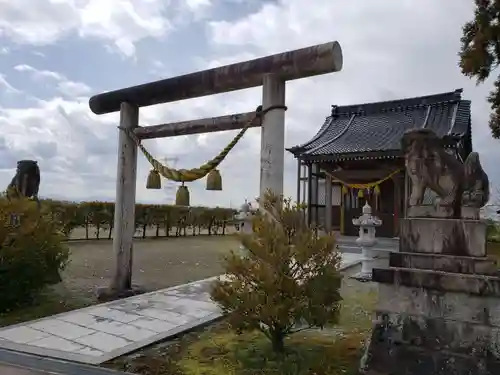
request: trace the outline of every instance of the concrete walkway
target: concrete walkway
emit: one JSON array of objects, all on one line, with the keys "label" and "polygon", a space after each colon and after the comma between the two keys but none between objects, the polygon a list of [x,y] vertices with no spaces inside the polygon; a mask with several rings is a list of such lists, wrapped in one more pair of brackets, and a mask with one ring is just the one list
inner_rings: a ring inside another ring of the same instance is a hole
[{"label": "concrete walkway", "polygon": [[[68,312],[0,329],[0,348],[47,357],[89,364],[99,364],[151,344],[212,321],[221,317],[221,310],[210,300],[209,291],[210,287],[215,278],[211,278],[187,284]],[[359,254],[343,254],[342,268],[348,268],[359,263]]]},{"label": "concrete walkway", "polygon": [[67,360],[90,364],[98,364],[208,322],[220,317],[220,312],[217,306],[209,300],[209,288],[215,277],[192,283],[72,311],[25,323],[0,329],[0,348]]}]

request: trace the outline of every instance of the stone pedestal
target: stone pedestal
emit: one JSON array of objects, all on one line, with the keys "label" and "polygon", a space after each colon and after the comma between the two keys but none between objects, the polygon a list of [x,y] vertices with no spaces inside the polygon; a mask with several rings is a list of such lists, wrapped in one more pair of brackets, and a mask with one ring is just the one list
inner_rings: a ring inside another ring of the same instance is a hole
[{"label": "stone pedestal", "polygon": [[375,313],[373,331],[360,367],[361,373],[371,375],[487,375],[500,374],[500,279],[495,262],[486,257],[485,224],[477,221],[423,218],[401,219],[400,253],[390,253],[389,268],[373,270],[372,280],[379,283],[379,298]]}]

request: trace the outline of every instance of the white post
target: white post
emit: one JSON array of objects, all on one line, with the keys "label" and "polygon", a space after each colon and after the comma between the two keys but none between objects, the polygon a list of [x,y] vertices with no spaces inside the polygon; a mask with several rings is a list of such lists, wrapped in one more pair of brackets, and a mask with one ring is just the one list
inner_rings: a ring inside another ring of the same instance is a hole
[{"label": "white post", "polygon": [[[137,164],[137,147],[133,140],[122,130],[119,131],[119,137],[117,174],[116,193],[116,198],[114,218],[113,250],[115,255],[115,266],[111,289],[117,292],[123,292],[132,289],[132,258],[133,238],[135,231],[135,208],[136,186]],[[138,126],[139,108],[127,103],[122,103],[120,110],[120,127],[132,130]]]},{"label": "white post", "polygon": [[[284,154],[285,122],[285,112],[284,108],[277,108],[271,110],[265,114],[262,125],[261,136],[261,155],[260,178],[260,198],[262,200],[267,189],[271,190],[274,194],[283,195]],[[262,106],[264,110],[272,106],[284,106],[285,102],[285,82],[281,80],[274,74],[267,74],[263,76],[263,93]]]},{"label": "white post", "polygon": [[330,176],[326,174],[324,187],[325,189],[325,232],[329,234],[332,230],[332,181]]}]

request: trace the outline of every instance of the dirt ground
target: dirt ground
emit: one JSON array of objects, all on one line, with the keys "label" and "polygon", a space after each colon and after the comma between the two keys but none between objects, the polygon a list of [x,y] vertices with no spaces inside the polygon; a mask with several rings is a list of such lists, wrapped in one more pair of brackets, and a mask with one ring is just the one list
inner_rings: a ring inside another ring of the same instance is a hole
[{"label": "dirt ground", "polygon": [[[133,282],[149,290],[164,288],[219,275],[223,272],[220,259],[232,249],[236,250],[239,245],[236,238],[229,236],[190,236],[175,238],[136,240],[134,244],[133,261]],[[78,294],[85,298],[92,298],[96,287],[107,286],[113,274],[114,258],[111,241],[105,240],[98,241],[74,242],[70,243],[71,255],[69,264],[63,274],[63,285],[59,285],[59,290]]]}]

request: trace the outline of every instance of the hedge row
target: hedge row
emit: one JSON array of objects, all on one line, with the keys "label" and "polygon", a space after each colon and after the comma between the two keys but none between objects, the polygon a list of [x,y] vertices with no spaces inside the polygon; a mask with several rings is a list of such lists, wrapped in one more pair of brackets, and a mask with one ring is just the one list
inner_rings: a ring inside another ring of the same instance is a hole
[{"label": "hedge row", "polygon": [[[146,238],[146,232],[148,228],[155,228],[155,236],[181,236],[201,234],[202,231],[207,231],[209,235],[226,234],[227,225],[231,223],[236,212],[232,209],[222,208],[188,207],[169,205],[155,205],[137,204],[135,212],[135,219],[136,231],[139,231],[142,238]],[[79,203],[50,200],[41,200],[42,209],[49,213],[65,235],[70,238],[73,231],[77,228],[85,228],[85,239],[95,238],[100,239],[102,231],[106,232],[105,238],[112,239],[115,206],[113,202],[83,202]]]}]

